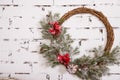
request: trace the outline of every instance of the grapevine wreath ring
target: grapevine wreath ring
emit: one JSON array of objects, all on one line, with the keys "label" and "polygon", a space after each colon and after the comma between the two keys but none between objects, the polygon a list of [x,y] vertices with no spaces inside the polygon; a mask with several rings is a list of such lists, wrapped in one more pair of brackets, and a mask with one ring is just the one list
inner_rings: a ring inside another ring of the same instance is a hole
[{"label": "grapevine wreath ring", "polygon": [[[46,43],[42,43],[41,46],[40,53],[43,54],[44,57],[48,59],[48,63],[53,67],[57,65],[61,64],[65,66],[68,72],[74,75],[76,75],[80,78],[84,80],[100,80],[100,78],[104,75],[108,74],[109,69],[108,66],[111,65],[115,64],[119,64],[120,49],[117,45],[112,51],[111,48],[113,44],[114,39],[114,35],[112,27],[105,16],[100,12],[96,11],[96,10],[83,7],[81,7],[72,10],[66,13],[60,18],[59,19],[59,14],[55,13],[57,14],[52,15],[52,14],[50,11],[48,15],[46,15],[46,18],[45,18],[40,22],[42,27],[42,38],[48,42]],[[78,52],[79,54],[79,49],[78,47],[74,48],[70,45],[73,43],[73,40],[70,35],[66,33],[67,31],[67,29],[63,27],[61,27],[64,22],[72,16],[78,14],[82,14],[87,13],[92,14],[92,15],[97,17],[101,21],[102,21],[105,26],[107,33],[107,40],[106,45],[103,51],[100,46],[98,49],[96,48],[93,49],[94,57],[87,56],[85,55],[79,58],[75,59],[72,58],[72,56],[77,54]]]},{"label": "grapevine wreath ring", "polygon": [[62,16],[59,21],[60,23],[58,24],[62,25],[63,24],[65,20],[69,19],[71,16],[82,13],[88,13],[93,15],[99,18],[99,20],[101,20],[104,24],[106,28],[107,34],[107,42],[104,50],[106,51],[110,51],[111,48],[113,44],[114,39],[114,35],[112,27],[105,16],[100,12],[97,11],[92,9],[84,8],[85,7],[81,8],[78,8],[70,11]]}]

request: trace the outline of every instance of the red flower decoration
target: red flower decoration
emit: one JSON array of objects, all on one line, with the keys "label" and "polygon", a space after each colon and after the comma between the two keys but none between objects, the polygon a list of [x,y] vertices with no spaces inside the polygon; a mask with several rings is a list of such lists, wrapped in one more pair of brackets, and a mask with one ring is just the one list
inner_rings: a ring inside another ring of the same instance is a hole
[{"label": "red flower decoration", "polygon": [[49,29],[49,32],[53,35],[59,35],[61,32],[61,28],[58,22],[52,22],[48,24],[52,25],[52,28]]},{"label": "red flower decoration", "polygon": [[52,35],[56,35],[56,31],[54,29],[50,28],[49,31]]},{"label": "red flower decoration", "polygon": [[59,54],[57,58],[59,62],[65,65],[66,66],[69,64],[70,60],[69,54],[67,53],[63,55],[61,55]]}]

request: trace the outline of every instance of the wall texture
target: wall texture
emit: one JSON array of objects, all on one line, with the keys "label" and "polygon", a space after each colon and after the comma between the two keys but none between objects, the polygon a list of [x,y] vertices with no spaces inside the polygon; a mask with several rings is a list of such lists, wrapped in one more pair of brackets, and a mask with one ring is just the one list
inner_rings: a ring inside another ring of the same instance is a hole
[{"label": "wall texture", "polygon": [[[120,46],[120,0],[0,0],[0,78],[6,77],[10,78],[13,77],[17,78],[21,80],[80,80],[75,76],[68,74],[63,67],[64,66],[59,66],[53,69],[49,65],[45,64],[46,60],[40,55],[38,54],[39,52],[41,42],[45,42],[41,37],[41,26],[39,25],[39,21],[43,19],[48,12],[48,11],[52,11],[54,13],[60,13],[60,17],[61,16],[68,11],[78,7],[86,7],[94,9],[98,11],[100,11],[106,16],[113,27],[115,35],[115,40],[113,46],[114,47],[118,45]],[[106,37],[106,31],[104,25],[95,17],[89,14],[80,14],[72,17],[63,24],[64,27],[68,27],[69,28],[68,32],[72,37],[75,41],[73,45],[74,46],[78,46],[80,49],[80,56],[84,54],[89,55],[89,54],[85,54],[91,49],[95,47],[101,46],[105,47]],[[118,66],[110,66],[110,76],[105,76],[101,79],[103,80],[120,80],[120,67]]]}]

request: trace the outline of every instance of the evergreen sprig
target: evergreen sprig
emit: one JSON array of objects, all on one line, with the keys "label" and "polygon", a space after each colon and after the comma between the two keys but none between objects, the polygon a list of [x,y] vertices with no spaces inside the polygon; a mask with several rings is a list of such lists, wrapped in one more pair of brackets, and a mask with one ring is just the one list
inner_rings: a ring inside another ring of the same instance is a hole
[{"label": "evergreen sprig", "polygon": [[[77,73],[75,74],[83,79],[88,80],[100,80],[100,76],[101,78],[102,76],[107,74],[109,70],[108,66],[116,64],[119,64],[120,54],[120,47],[116,46],[118,47],[116,47],[110,52],[108,53],[110,54],[104,55],[106,53],[99,48],[97,50],[96,48],[93,50],[95,54],[94,53],[94,57],[84,56],[78,59],[76,59],[72,62],[75,64],[79,65],[80,69],[76,72]],[[98,53],[100,52],[102,51],[102,53]],[[85,69],[86,68],[88,69]]]},{"label": "evergreen sprig", "polygon": [[51,27],[49,24],[51,22],[58,21],[59,23],[58,18],[59,20],[59,14],[57,13],[53,15],[52,14],[50,11],[49,14],[48,13],[47,18],[43,19],[43,21],[40,21],[40,22],[42,29],[42,38],[47,40],[51,43],[47,45],[48,44],[42,44],[41,47],[40,54],[41,52],[44,56],[45,57],[47,58],[49,62],[53,63],[52,66],[56,65],[56,62],[58,65],[56,58],[57,54],[59,53],[63,54],[61,53],[65,54],[63,53],[67,52],[71,55],[79,53],[78,47],[74,48],[70,45],[73,43],[73,40],[69,34],[67,34],[66,28],[62,27],[61,34],[60,33],[59,37],[56,37],[50,34],[48,31]]}]

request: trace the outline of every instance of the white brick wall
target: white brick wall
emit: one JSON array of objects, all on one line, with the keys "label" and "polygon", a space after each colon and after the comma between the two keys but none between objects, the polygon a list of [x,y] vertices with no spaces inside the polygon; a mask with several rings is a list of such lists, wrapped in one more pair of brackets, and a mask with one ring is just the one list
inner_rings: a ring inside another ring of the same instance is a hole
[{"label": "white brick wall", "polygon": [[[45,41],[41,39],[41,26],[39,25],[39,21],[49,12],[47,11],[52,11],[53,13],[57,12],[61,14],[59,15],[61,16],[68,11],[78,7],[82,7],[83,6],[94,9],[100,11],[106,16],[113,27],[115,35],[115,39],[113,47],[117,46],[115,45],[120,45],[120,0],[0,0],[0,77],[15,77],[21,80],[79,80],[77,77],[72,75],[68,74],[62,66],[59,66],[53,69],[45,64],[46,60],[41,56],[43,55],[39,55],[40,43]],[[79,46],[81,52],[80,55],[82,55],[90,49],[94,47],[98,47],[100,45],[105,46],[106,38],[106,33],[104,25],[95,17],[89,14],[80,14],[72,17],[63,24],[63,26],[71,28],[67,31],[75,40],[73,46]],[[101,79],[104,80],[120,80],[120,67],[116,66],[112,66],[109,68],[111,68],[110,72],[113,73],[111,76],[105,76]],[[81,46],[77,43],[81,41]],[[87,39],[86,41],[82,41],[82,39]],[[103,31],[103,33],[100,32],[101,28]],[[89,27],[89,30],[84,28]],[[92,20],[91,22],[88,20]]]}]

